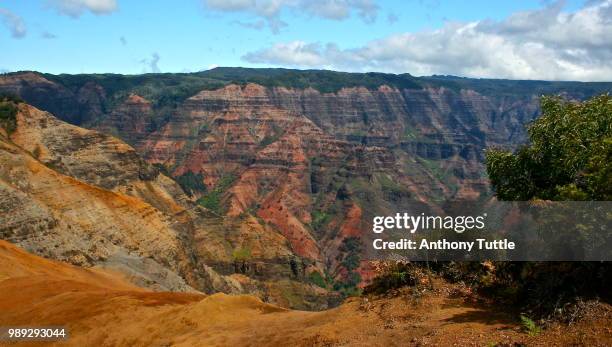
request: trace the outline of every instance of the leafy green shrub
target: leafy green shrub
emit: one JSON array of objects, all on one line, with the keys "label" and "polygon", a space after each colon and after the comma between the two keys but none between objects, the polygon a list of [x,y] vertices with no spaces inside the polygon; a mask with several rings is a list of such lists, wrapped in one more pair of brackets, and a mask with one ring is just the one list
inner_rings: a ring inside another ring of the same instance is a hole
[{"label": "leafy green shrub", "polygon": [[382,190],[387,196],[392,197],[396,197],[396,198],[404,196],[409,196],[410,194],[406,188],[399,184],[393,181],[388,175],[383,174],[377,176],[379,182]]},{"label": "leafy green shrub", "polygon": [[541,333],[541,328],[531,319],[524,315],[520,316],[522,326],[524,331],[528,333],[531,336],[535,336]]},{"label": "leafy green shrub", "polygon": [[167,167],[160,163],[153,163],[152,166],[158,170],[160,170],[158,171],[166,176],[170,177],[172,176],[170,171],[169,171]]},{"label": "leafy green shrub", "polygon": [[323,211],[320,211],[316,210],[312,212],[312,217],[311,226],[313,230],[317,231],[324,227],[331,219],[331,215]]},{"label": "leafy green shrub", "polygon": [[202,206],[220,215],[224,213],[224,208],[221,201],[224,193],[228,190],[237,178],[235,175],[231,174],[221,178],[215,187],[207,194],[201,197],[197,202]]},{"label": "leafy green shrub", "polygon": [[418,284],[423,277],[425,277],[425,271],[418,266],[412,263],[392,262],[380,263],[378,271],[379,273],[369,285],[364,289],[364,293],[369,294],[383,294],[393,289],[409,286],[414,286]]},{"label": "leafy green shrub", "polygon": [[16,117],[18,110],[17,104],[21,103],[22,101],[20,98],[12,96],[0,96],[0,125],[10,134],[15,131],[17,126]]},{"label": "leafy green shrub", "polygon": [[278,140],[278,137],[276,136],[265,136],[258,145],[260,148],[264,148]]},{"label": "leafy green shrub", "polygon": [[188,171],[182,175],[175,178],[175,180],[188,195],[193,196],[200,193],[205,193],[207,189],[203,181],[203,175],[200,173],[195,173]]},{"label": "leafy green shrub", "polygon": [[358,268],[360,264],[360,257],[362,246],[360,239],[356,237],[349,237],[344,239],[339,249],[341,253],[339,256],[339,260],[341,260],[341,263],[349,272]]},{"label": "leafy green shrub", "polygon": [[361,282],[361,278],[359,274],[353,273],[347,282],[341,283],[333,288],[338,292],[344,297],[351,297],[358,296],[362,295],[363,291],[356,285]]},{"label": "leafy green shrub", "polygon": [[258,145],[259,148],[263,148],[279,140],[281,136],[282,136],[284,132],[281,128],[274,124],[272,127],[272,133],[267,135],[262,139]]},{"label": "leafy green shrub", "polygon": [[318,286],[323,288],[327,288],[327,284],[325,280],[321,274],[317,271],[314,271],[309,274],[309,281],[314,284]]},{"label": "leafy green shrub", "polygon": [[221,203],[221,194],[215,191],[212,192],[198,199],[198,204],[205,208],[214,212],[217,214],[221,214],[223,213]]},{"label": "leafy green shrub", "polygon": [[355,271],[360,265],[362,246],[360,239],[356,237],[350,237],[343,239],[342,243],[339,248],[339,253],[336,258],[336,259],[346,271],[340,280],[336,281],[333,286],[334,290],[338,291],[345,296],[350,296],[359,294],[361,290],[357,287],[361,281],[361,277],[359,273]]}]

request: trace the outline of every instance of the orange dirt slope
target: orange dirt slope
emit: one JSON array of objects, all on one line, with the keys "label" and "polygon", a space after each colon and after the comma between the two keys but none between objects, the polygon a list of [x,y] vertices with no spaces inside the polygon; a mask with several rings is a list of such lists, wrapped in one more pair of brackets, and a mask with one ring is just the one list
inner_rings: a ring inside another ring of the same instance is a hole
[{"label": "orange dirt slope", "polygon": [[221,294],[206,296],[198,294],[154,292],[132,286],[118,275],[95,269],[85,269],[33,256],[4,241],[0,241],[0,326],[31,325],[65,325],[69,329],[70,339],[56,345],[67,346],[218,346],[353,345],[383,346],[428,345],[469,345],[480,346],[517,343],[540,346],[563,345],[610,345],[612,341],[609,332],[610,310],[589,322],[582,322],[570,328],[565,327],[553,328],[536,337],[531,337],[521,332],[512,316],[485,306],[469,303],[457,288],[439,281],[434,292],[422,295],[407,291],[393,297],[377,298],[352,298],[336,309],[319,312],[292,311],[264,303],[251,296],[232,296]]}]

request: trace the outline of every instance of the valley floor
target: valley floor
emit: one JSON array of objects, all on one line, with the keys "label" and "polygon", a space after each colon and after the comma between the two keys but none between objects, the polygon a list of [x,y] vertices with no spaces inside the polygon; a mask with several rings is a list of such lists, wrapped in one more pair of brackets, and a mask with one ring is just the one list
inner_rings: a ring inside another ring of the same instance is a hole
[{"label": "valley floor", "polygon": [[434,290],[421,294],[407,289],[386,297],[366,298],[351,298],[337,308],[320,312],[311,312],[288,310],[264,303],[252,296],[206,295],[181,293],[153,292],[133,286],[116,274],[94,269],[85,269],[33,256],[6,242],[0,240],[0,326],[31,325],[66,325],[70,333],[69,341],[57,345],[86,346],[277,346],[333,346],[337,345],[400,346],[449,345],[500,346],[512,346],[516,343],[537,346],[564,345],[612,346],[612,308],[602,304],[597,313],[571,326],[554,326],[533,337],[521,331],[517,313],[506,307],[497,307],[477,300],[464,288],[437,281]]}]

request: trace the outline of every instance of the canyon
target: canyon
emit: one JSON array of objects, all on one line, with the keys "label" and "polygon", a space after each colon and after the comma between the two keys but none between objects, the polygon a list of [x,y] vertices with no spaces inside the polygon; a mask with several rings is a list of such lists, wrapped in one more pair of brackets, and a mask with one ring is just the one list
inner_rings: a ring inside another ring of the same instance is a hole
[{"label": "canyon", "polygon": [[582,99],[612,90],[612,83],[475,80],[448,76],[414,77],[409,75],[353,74],[313,70],[219,68],[194,74],[100,75],[50,75],[27,71],[0,75],[0,93],[22,97],[15,130],[2,135],[0,183],[4,192],[0,208],[2,215],[0,236],[36,254],[88,267],[98,266],[122,272],[136,284],[158,290],[249,293],[276,305],[304,309],[319,309],[333,306],[368,282],[373,274],[363,251],[368,244],[373,216],[415,211],[440,211],[448,201],[476,203],[492,198],[483,163],[484,151],[490,147],[515,148],[526,142],[525,126],[539,114],[538,96],[553,93],[569,99]]}]

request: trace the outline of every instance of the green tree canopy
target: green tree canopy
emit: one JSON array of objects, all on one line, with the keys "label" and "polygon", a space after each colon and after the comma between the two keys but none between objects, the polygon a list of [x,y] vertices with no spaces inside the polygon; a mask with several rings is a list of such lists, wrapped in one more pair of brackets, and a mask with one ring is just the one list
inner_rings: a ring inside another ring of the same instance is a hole
[{"label": "green tree canopy", "polygon": [[499,200],[524,201],[533,199],[556,200],[612,200],[612,96],[604,94],[582,102],[568,101],[560,97],[542,97],[541,102],[542,115],[528,127],[529,144],[520,148],[514,153],[495,149],[487,151],[486,158],[487,172]]}]

